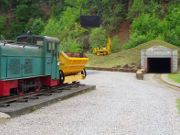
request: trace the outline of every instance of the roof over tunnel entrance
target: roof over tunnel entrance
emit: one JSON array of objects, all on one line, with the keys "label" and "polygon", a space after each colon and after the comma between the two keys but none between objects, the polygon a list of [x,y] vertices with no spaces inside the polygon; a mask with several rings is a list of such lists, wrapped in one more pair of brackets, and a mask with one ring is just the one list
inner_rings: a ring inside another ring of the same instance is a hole
[{"label": "roof over tunnel entrance", "polygon": [[145,69],[146,72],[153,73],[166,73],[177,72],[178,66],[178,54],[177,50],[170,49],[166,47],[162,46],[153,46],[153,47],[141,51],[141,68]]}]

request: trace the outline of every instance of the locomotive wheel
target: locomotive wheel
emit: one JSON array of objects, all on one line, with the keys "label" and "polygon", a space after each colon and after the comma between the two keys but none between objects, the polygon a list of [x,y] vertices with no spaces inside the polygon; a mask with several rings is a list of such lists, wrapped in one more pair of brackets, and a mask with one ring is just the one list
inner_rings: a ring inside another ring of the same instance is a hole
[{"label": "locomotive wheel", "polygon": [[38,78],[34,81],[36,81],[36,85],[35,90],[37,92],[39,92],[41,88],[41,82],[39,78]]},{"label": "locomotive wheel", "polygon": [[18,89],[17,91],[19,96],[23,96],[24,93],[20,90]]},{"label": "locomotive wheel", "polygon": [[18,85],[18,90],[17,91],[19,96],[23,96],[25,91],[26,91],[26,88],[24,88],[25,84],[25,81],[23,80],[19,80]]},{"label": "locomotive wheel", "polygon": [[65,76],[62,70],[60,70],[59,73],[59,78],[61,83],[64,83],[65,77]]},{"label": "locomotive wheel", "polygon": [[81,72],[82,75],[83,73],[84,77],[85,79],[87,75],[87,73],[85,69],[84,68]]}]

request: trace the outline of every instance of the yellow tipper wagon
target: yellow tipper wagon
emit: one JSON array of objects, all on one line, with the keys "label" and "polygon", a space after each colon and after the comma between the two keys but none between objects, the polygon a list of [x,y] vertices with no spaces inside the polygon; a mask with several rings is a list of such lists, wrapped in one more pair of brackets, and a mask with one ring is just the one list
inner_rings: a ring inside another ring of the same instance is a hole
[{"label": "yellow tipper wagon", "polygon": [[59,61],[60,65],[59,63],[60,75],[65,79],[60,79],[64,81],[64,83],[70,83],[75,82],[80,80],[85,79],[86,75],[85,66],[88,61],[88,58],[84,55],[79,54],[81,53],[67,53],[61,52],[60,54]]}]

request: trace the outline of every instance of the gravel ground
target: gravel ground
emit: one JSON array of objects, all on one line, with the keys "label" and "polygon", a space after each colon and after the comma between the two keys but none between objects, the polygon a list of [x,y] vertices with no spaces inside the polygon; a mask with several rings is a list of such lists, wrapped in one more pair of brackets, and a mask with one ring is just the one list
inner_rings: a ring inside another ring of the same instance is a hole
[{"label": "gravel ground", "polygon": [[176,99],[180,96],[180,92],[169,88],[155,81],[152,75],[146,75],[145,80],[143,81],[135,79],[135,75],[130,73],[88,71],[89,77],[82,83],[91,84],[96,84],[97,90],[74,97],[36,111],[30,114],[15,118],[0,124],[0,134],[3,135],[180,135],[180,116],[176,108]]}]

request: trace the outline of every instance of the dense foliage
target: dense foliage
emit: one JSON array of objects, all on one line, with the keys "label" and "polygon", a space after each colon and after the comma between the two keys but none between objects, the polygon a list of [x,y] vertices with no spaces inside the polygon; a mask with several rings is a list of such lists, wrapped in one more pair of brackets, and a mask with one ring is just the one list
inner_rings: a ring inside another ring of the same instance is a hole
[{"label": "dense foliage", "polygon": [[106,45],[106,32],[103,28],[99,27],[101,28],[96,28],[91,31],[90,38],[90,42],[91,48],[93,51],[93,48],[98,48],[107,46]]},{"label": "dense foliage", "polygon": [[[175,6],[176,5],[171,4],[168,9],[166,13],[163,18],[161,15],[153,13],[143,13],[134,19],[131,26],[131,35],[129,41],[126,43],[125,48],[131,48],[136,46],[142,43],[155,39],[160,39],[166,41],[175,45],[180,46],[180,7],[179,5]],[[157,10],[153,10],[151,11],[155,11]]]},{"label": "dense foliage", "polygon": [[[180,8],[178,0],[109,0],[64,0],[0,0],[0,34],[7,39],[14,39],[18,35],[25,33],[30,30],[34,34],[41,34],[58,37],[60,40],[62,45],[61,49],[65,51],[83,51],[83,49],[87,49],[99,46],[100,47],[105,46],[106,38],[106,34],[115,35],[120,31],[120,23],[125,20],[131,23],[130,35],[129,40],[124,46],[124,48],[131,48],[136,46],[147,41],[155,39],[161,39],[178,46],[180,45]],[[101,28],[93,29],[86,29],[81,27],[79,23],[79,16],[82,15],[97,15],[101,16],[102,24]],[[112,47],[113,53],[121,49],[121,46],[117,35],[116,37],[112,37]],[[80,10],[82,11],[80,14]]]}]

